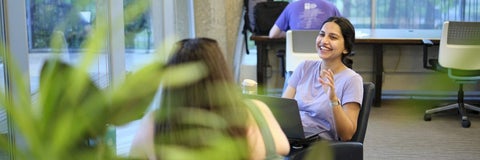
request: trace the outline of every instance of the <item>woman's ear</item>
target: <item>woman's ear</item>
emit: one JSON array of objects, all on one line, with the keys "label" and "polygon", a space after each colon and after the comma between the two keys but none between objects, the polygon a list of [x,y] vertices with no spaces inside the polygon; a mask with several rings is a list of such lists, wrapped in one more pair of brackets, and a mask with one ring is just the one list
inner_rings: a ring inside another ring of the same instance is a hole
[{"label": "woman's ear", "polygon": [[348,52],[349,51],[345,50],[341,53],[346,54],[348,54]]}]

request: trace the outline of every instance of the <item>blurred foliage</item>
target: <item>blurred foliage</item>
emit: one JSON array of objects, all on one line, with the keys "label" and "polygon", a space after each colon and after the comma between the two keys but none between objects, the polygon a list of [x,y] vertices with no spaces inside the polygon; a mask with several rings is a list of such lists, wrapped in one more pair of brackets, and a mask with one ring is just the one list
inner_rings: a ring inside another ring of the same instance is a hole
[{"label": "blurred foliage", "polygon": [[[116,86],[111,86],[102,89],[98,87],[90,77],[88,71],[95,59],[97,49],[105,47],[104,41],[107,37],[107,26],[97,24],[89,36],[84,39],[82,47],[85,51],[80,61],[74,65],[61,61],[60,53],[44,62],[41,72],[38,99],[33,99],[29,89],[25,85],[26,81],[12,59],[8,59],[13,56],[6,56],[9,63],[5,64],[8,73],[14,73],[9,75],[16,85],[12,87],[15,92],[7,94],[0,92],[0,104],[7,113],[10,122],[15,130],[15,139],[20,141],[11,146],[12,137],[6,136],[0,137],[0,150],[12,153],[15,159],[55,160],[74,159],[120,159],[114,152],[116,146],[109,146],[104,139],[109,127],[122,125],[142,117],[154,96],[160,83],[164,86],[184,85],[198,80],[206,75],[203,63],[190,63],[174,67],[165,68],[163,56],[168,53],[157,53],[159,59],[146,65],[132,73]],[[33,24],[42,30],[36,34],[47,35],[54,30],[69,30],[69,25],[54,26],[56,21],[52,21],[51,17],[59,17],[58,20],[76,21],[78,19],[68,19],[66,15],[76,15],[66,10],[56,10],[57,3],[44,4],[39,1],[33,1],[43,7],[34,9],[37,18],[46,18],[41,23]],[[63,47],[62,36],[53,36],[37,42],[37,46],[48,46],[54,50],[58,50]],[[126,9],[132,17],[126,20],[134,19],[139,15],[149,6],[145,0],[138,3],[133,3]],[[97,14],[100,21],[107,18]],[[77,5],[86,1],[75,1]],[[158,51],[165,51],[161,47]]]},{"label": "blurred foliage", "polygon": [[[32,103],[30,91],[19,85],[19,100],[8,100],[2,92],[1,104],[5,108],[20,136],[26,142],[26,146],[17,146],[10,149],[7,137],[1,137],[0,146],[8,151],[13,152],[16,159],[60,160],[67,159],[118,159],[114,153],[115,146],[109,146],[104,140],[109,125],[123,125],[134,120],[141,118],[156,93],[158,84],[169,79],[178,79],[177,84],[187,84],[206,75],[201,70],[203,64],[197,63],[186,64],[181,67],[164,69],[162,63],[151,64],[133,73],[120,85],[115,88],[99,89],[90,78],[85,68],[72,66],[56,58],[46,61],[41,72],[39,97],[38,102]],[[197,73],[185,76],[185,71]],[[14,77],[15,80],[22,81],[20,77]]]}]

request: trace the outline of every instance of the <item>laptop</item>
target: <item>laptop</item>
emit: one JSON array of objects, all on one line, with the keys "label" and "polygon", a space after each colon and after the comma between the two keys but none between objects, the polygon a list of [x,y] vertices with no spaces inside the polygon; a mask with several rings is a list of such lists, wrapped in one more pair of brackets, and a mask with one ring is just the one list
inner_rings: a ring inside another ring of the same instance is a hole
[{"label": "laptop", "polygon": [[265,103],[269,107],[284,133],[285,133],[290,143],[302,143],[309,142],[312,140],[316,139],[319,132],[317,129],[308,128],[304,128],[302,124],[299,111],[297,102],[295,99],[291,99],[264,95],[259,95],[245,94],[244,97],[247,98],[256,99],[261,101]]}]

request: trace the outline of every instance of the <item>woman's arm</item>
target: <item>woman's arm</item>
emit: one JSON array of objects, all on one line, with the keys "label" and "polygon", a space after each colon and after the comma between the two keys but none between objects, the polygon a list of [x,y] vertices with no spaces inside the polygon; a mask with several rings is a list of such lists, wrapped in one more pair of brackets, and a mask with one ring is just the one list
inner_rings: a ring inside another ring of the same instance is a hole
[{"label": "woman's arm", "polygon": [[332,111],[333,109],[334,118],[338,135],[342,141],[347,141],[351,139],[355,133],[357,128],[357,125],[358,115],[360,111],[360,106],[358,103],[352,102],[351,103],[347,103],[342,106],[341,104],[339,105],[333,106]]},{"label": "woman's arm", "polygon": [[293,99],[296,93],[296,89],[290,86],[287,86],[285,90],[282,95],[283,98],[288,98]]},{"label": "woman's arm", "polygon": [[322,70],[321,76],[325,78],[319,78],[320,83],[323,85],[329,86],[329,90],[328,92],[330,101],[332,105],[332,109],[335,123],[337,132],[339,136],[342,141],[347,141],[352,138],[356,131],[357,125],[358,115],[360,111],[360,104],[353,102],[344,104],[342,108],[342,103],[337,96],[335,92],[335,87],[333,75],[334,75],[333,71],[329,69],[330,70]]}]

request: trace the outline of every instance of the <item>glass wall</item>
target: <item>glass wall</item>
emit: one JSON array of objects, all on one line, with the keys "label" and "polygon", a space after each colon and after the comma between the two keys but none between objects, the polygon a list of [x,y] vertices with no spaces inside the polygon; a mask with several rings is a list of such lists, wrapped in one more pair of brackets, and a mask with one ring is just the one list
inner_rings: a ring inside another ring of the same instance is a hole
[{"label": "glass wall", "polygon": [[[123,9],[125,25],[124,24],[125,56],[125,65],[127,73],[132,71],[153,59],[153,55],[155,47],[154,38],[154,30],[152,24],[152,8],[149,7],[154,3],[147,0],[123,0]],[[139,10],[135,10],[135,8],[144,8]],[[161,10],[160,6],[155,8]]]},{"label": "glass wall", "polygon": [[443,22],[448,20],[453,21],[480,21],[480,0],[404,0],[400,1],[396,0],[375,0],[365,1],[343,0],[329,0],[332,2],[338,7],[343,16],[348,17],[357,28],[380,28],[403,29],[441,29]]},{"label": "glass wall", "polygon": [[93,0],[86,1],[82,0],[83,3],[76,3],[69,0],[45,0],[41,1],[37,0],[26,0],[27,8],[28,34],[29,46],[30,52],[47,52],[51,51],[50,43],[53,36],[62,36],[65,41],[65,47],[66,51],[79,52],[79,50],[84,43],[95,19],[96,11],[96,6]]},{"label": "glass wall", "polygon": [[[98,48],[89,47],[87,50],[87,45],[93,41],[89,36],[94,27],[107,25],[104,17],[99,17],[99,15],[107,15],[108,11],[106,6],[102,3],[92,0],[81,0],[77,1],[67,0],[26,0],[27,29],[29,56],[30,86],[32,95],[36,96],[38,89],[39,78],[41,69],[44,61],[50,58],[60,58],[65,62],[76,65],[82,61],[87,54],[93,56],[89,72],[91,78],[96,82],[98,86],[103,88],[107,86],[109,81],[108,72],[109,72],[107,48],[108,43],[106,38],[93,40],[97,43],[103,45]],[[96,9],[100,7],[105,9]]]},{"label": "glass wall", "polygon": [[[82,47],[90,31],[94,25],[96,18],[96,0],[81,0],[81,2],[69,0],[27,0],[27,7],[29,42],[29,48],[31,52],[48,52],[52,50],[49,44],[53,34],[62,34],[66,44],[66,49],[71,52],[81,52]],[[146,9],[136,13],[132,10],[135,7],[145,7],[138,4],[141,3],[148,3],[148,0],[123,0],[123,6],[125,10],[130,9],[130,12],[124,13],[125,27],[125,47],[128,52],[137,52],[142,49],[145,52],[150,52],[153,46],[152,29],[150,23],[151,22],[150,9]]]},{"label": "glass wall", "polygon": [[133,12],[133,7],[137,7],[142,8],[139,3],[146,3],[151,4],[146,0],[123,0],[125,25],[125,48],[128,53],[148,53],[152,52],[154,45],[153,41],[151,21],[152,21],[151,8],[146,8],[142,9],[137,12]]}]

